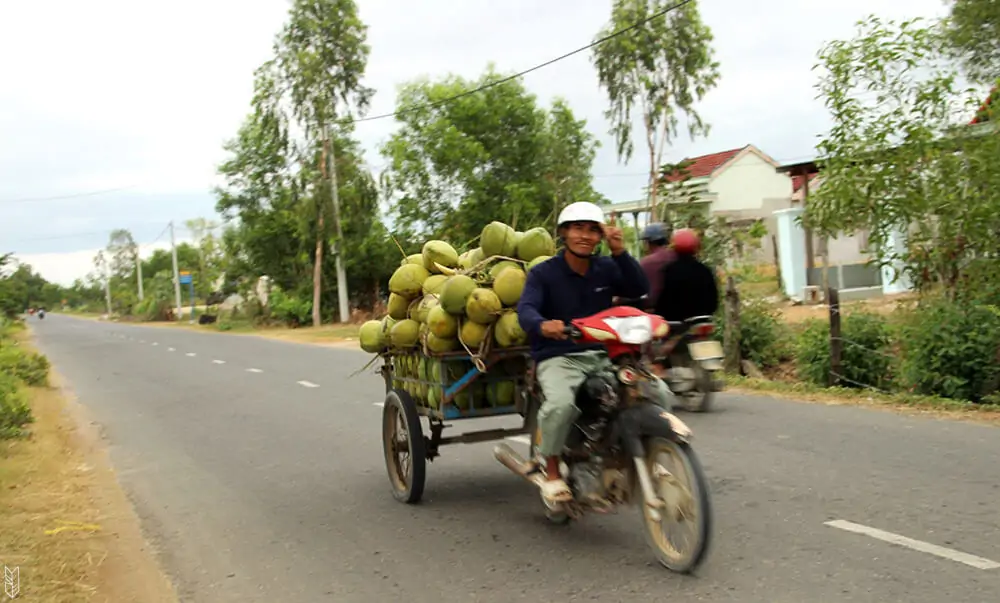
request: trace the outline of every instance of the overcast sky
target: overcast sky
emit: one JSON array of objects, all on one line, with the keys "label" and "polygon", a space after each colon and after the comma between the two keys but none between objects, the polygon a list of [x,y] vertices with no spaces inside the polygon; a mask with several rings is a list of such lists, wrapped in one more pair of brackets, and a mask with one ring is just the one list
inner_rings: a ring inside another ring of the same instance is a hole
[{"label": "overcast sky", "polygon": [[[0,15],[0,191],[0,251],[12,251],[51,280],[67,284],[91,270],[91,259],[112,228],[128,227],[147,250],[168,244],[167,221],[215,216],[211,187],[218,183],[214,168],[224,159],[221,143],[234,135],[249,106],[253,69],[269,57],[273,38],[288,10],[285,0],[178,0],[168,4],[129,0],[51,0],[47,2],[3,2]],[[669,160],[753,144],[781,162],[812,158],[817,136],[829,127],[825,110],[815,96],[814,56],[824,41],[851,36],[854,22],[872,12],[890,18],[943,15],[944,0],[754,0],[699,0],[704,19],[713,30],[722,79],[699,108],[712,127],[710,137],[693,142],[682,138],[667,153]],[[413,77],[454,73],[475,79],[491,60],[503,71],[517,72],[589,43],[608,17],[611,0],[424,0],[418,3],[395,0],[358,0],[361,18],[368,24],[371,53],[365,82],[376,89],[371,115],[393,111],[396,85]],[[526,75],[525,83],[544,103],[562,95],[604,143],[593,168],[596,187],[615,202],[635,199],[644,183],[642,155],[627,165],[618,164],[603,115],[606,103],[587,52]],[[357,131],[373,168],[385,164],[375,149],[395,128],[393,119],[358,124]]]}]

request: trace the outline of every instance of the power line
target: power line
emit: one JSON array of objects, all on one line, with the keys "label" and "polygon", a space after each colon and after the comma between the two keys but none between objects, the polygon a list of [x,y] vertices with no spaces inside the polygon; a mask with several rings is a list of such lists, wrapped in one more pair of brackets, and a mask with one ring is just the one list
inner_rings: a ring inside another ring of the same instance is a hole
[{"label": "power line", "polygon": [[80,193],[58,196],[43,197],[10,199],[0,200],[0,203],[18,203],[27,202],[52,201],[66,199],[71,199],[101,195],[113,192],[118,192],[135,188],[136,185],[130,185],[130,186]]},{"label": "power line", "polygon": [[394,112],[368,117],[351,120],[351,123],[371,121],[393,117],[425,108],[433,108],[513,80],[585,51],[639,27],[672,11],[678,9],[691,2],[693,0],[682,0],[630,26],[614,32],[587,45],[515,74],[441,100],[398,110]]}]

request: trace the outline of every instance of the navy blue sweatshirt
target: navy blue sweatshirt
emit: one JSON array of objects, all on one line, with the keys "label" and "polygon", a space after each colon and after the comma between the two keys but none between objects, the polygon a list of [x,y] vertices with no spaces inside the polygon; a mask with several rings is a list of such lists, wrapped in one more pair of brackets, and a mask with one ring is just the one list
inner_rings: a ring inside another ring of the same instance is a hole
[{"label": "navy blue sweatshirt", "polygon": [[548,320],[560,320],[567,324],[574,319],[586,317],[610,308],[613,296],[637,298],[648,293],[649,284],[646,276],[638,261],[626,252],[610,257],[602,256],[591,258],[587,275],[580,275],[571,269],[561,250],[558,255],[536,266],[530,271],[517,308],[519,323],[528,336],[532,356],[536,362],[571,353],[604,348],[603,344],[579,344],[569,340],[560,341],[546,338],[541,334],[540,324]]}]

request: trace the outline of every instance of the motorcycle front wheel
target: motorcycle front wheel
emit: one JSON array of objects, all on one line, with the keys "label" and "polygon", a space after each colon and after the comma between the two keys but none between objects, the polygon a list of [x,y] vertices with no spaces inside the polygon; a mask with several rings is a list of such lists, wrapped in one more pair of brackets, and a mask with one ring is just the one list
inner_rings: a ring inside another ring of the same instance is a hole
[{"label": "motorcycle front wheel", "polygon": [[[680,443],[664,438],[650,438],[646,443],[646,462],[656,494],[667,503],[660,511],[659,521],[650,517],[649,508],[644,504],[641,493],[636,496],[639,502],[646,540],[657,559],[665,567],[677,573],[690,573],[700,565],[705,558],[710,544],[713,521],[711,500],[706,478],[700,463],[692,448],[687,443]],[[690,533],[689,537],[677,538],[672,526],[678,528],[677,532]]]}]

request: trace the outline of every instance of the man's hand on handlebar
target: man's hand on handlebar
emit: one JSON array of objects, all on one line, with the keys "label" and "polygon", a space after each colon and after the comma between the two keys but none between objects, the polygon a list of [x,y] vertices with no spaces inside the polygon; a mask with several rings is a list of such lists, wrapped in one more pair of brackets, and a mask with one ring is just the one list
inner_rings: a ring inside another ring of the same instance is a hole
[{"label": "man's hand on handlebar", "polygon": [[550,320],[542,323],[540,328],[543,336],[550,339],[559,340],[566,340],[568,337],[566,333],[566,326],[561,320]]}]

